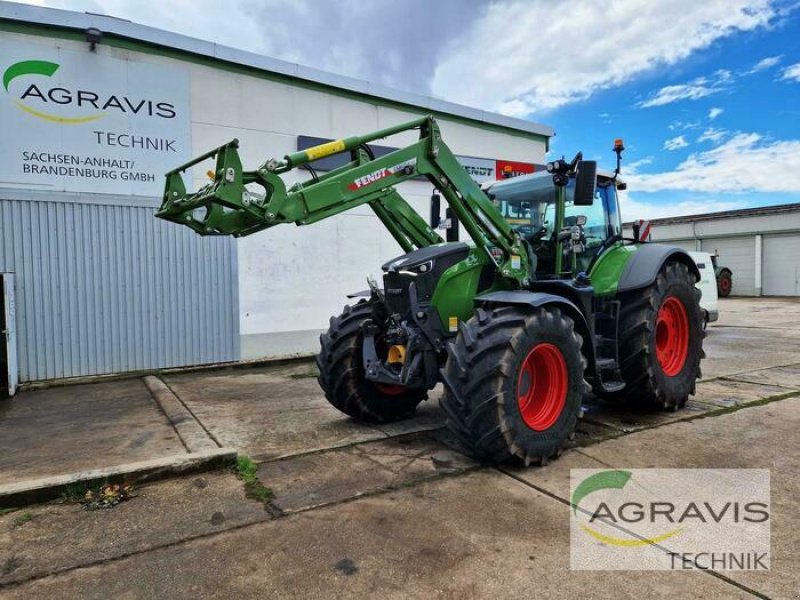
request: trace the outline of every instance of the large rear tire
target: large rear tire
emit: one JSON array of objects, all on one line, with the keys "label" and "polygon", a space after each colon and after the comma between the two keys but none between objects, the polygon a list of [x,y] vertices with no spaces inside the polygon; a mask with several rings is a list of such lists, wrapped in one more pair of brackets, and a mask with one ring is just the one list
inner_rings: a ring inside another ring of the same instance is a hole
[{"label": "large rear tire", "polygon": [[445,390],[440,403],[447,415],[447,427],[470,452],[480,459],[498,463],[515,457],[527,464],[542,464],[561,453],[566,445],[573,439],[583,394],[587,387],[584,379],[585,361],[581,353],[582,338],[575,332],[572,320],[557,308],[546,307],[536,309],[510,306],[487,309],[479,308],[470,320],[462,324],[455,340],[448,346],[448,360],[442,373]]},{"label": "large rear tire", "polygon": [[622,299],[619,322],[621,372],[626,385],[625,389],[616,394],[597,394],[612,401],[622,401],[635,406],[645,405],[664,410],[674,411],[685,406],[689,396],[695,393],[696,380],[701,376],[700,361],[703,356],[702,341],[705,336],[703,328],[703,312],[699,305],[699,291],[695,286],[695,279],[684,263],[670,262],[664,266],[653,284],[647,288],[627,293]]},{"label": "large rear tire", "polygon": [[727,297],[731,294],[732,288],[732,272],[726,269],[721,272],[719,278],[717,279],[718,297]]},{"label": "large rear tire", "polygon": [[368,320],[383,321],[383,308],[379,303],[362,300],[353,307],[345,306],[340,316],[331,318],[328,332],[320,336],[321,349],[315,360],[319,370],[318,381],[327,399],[335,408],[356,419],[369,422],[386,422],[412,416],[418,404],[428,396],[425,390],[410,389],[399,386],[385,386],[371,382],[365,378],[362,355],[363,334],[362,325]]}]

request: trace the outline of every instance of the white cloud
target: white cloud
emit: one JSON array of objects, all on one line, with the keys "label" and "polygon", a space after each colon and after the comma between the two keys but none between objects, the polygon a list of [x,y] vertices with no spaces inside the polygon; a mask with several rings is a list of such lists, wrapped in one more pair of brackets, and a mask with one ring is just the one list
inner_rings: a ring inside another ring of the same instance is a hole
[{"label": "white cloud", "polygon": [[698,2],[694,0],[621,0],[611,3],[576,3],[567,10],[554,9],[550,2],[517,1],[492,3],[483,17],[446,48],[435,71],[432,87],[435,94],[456,101],[518,116],[554,108],[589,97],[597,91],[619,85],[646,71],[674,64],[721,38],[768,25],[777,13],[769,0],[737,0]]},{"label": "white cloud", "polygon": [[779,63],[783,56],[782,54],[777,56],[767,57],[761,60],[752,68],[744,72],[745,75],[753,74],[759,72],[770,69],[775,66]]},{"label": "white cloud", "polygon": [[667,126],[671,130],[686,130],[699,129],[702,125],[702,121],[686,121],[676,120],[671,123]]},{"label": "white cloud", "polygon": [[638,106],[645,108],[665,105],[684,100],[695,100],[715,94],[727,88],[733,80],[731,72],[727,70],[719,70],[709,77],[698,77],[686,83],[667,86],[661,88],[647,100],[640,102]]},{"label": "white cloud", "polygon": [[668,151],[672,151],[680,149],[688,146],[689,145],[684,136],[680,135],[670,139],[666,140],[663,145],[663,149]]},{"label": "white cloud", "polygon": [[712,107],[709,112],[708,116],[709,120],[714,120],[724,112],[724,109],[723,109],[719,107]]},{"label": "white cloud", "polygon": [[781,80],[790,80],[800,82],[800,63],[796,63],[785,68],[782,72]]},{"label": "white cloud", "polygon": [[39,0],[51,7],[108,14],[150,26],[320,69],[425,95],[430,95],[430,83],[440,54],[449,42],[462,36],[472,23],[480,19],[491,0],[472,0],[468,11],[461,0],[370,0],[339,0],[335,2],[320,0],[122,0]]},{"label": "white cloud", "polygon": [[698,137],[697,141],[702,142],[709,141],[713,143],[718,143],[728,134],[727,130],[720,128],[709,127]]},{"label": "white cloud", "polygon": [[640,219],[651,219],[698,214],[742,208],[746,208],[748,204],[744,201],[737,201],[713,199],[709,200],[695,200],[691,199],[676,201],[671,201],[667,203],[658,203],[635,198],[630,192],[619,192],[620,211],[624,222],[628,222]]},{"label": "white cloud", "polygon": [[769,140],[756,133],[737,133],[731,139],[709,150],[691,154],[673,170],[668,172],[630,175],[628,179],[633,190],[644,192],[655,192],[667,190],[718,193],[763,192],[800,193],[800,140]]},{"label": "white cloud", "polygon": [[653,156],[646,156],[644,158],[624,164],[624,172],[626,177],[632,174],[636,173],[643,167],[652,164],[654,160]]}]

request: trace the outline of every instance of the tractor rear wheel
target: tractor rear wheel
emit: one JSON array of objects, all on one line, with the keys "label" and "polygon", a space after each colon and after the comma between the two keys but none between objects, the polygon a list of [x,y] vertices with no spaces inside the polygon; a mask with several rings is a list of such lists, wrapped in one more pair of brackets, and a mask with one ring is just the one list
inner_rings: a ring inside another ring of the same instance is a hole
[{"label": "tractor rear wheel", "polygon": [[321,349],[315,360],[319,370],[318,381],[328,401],[336,408],[355,419],[371,422],[384,422],[396,420],[413,415],[418,404],[427,397],[427,392],[423,390],[373,383],[365,378],[362,355],[363,334],[362,325],[370,319],[379,323],[383,321],[383,307],[379,303],[363,300],[352,307],[346,305],[341,316],[331,318],[328,332],[320,336]]},{"label": "tractor rear wheel", "polygon": [[728,297],[732,290],[732,272],[726,269],[721,272],[717,280],[717,284],[718,292],[719,297]]},{"label": "tractor rear wheel", "polygon": [[511,305],[492,308],[479,308],[470,320],[462,324],[455,340],[448,346],[448,359],[442,374],[445,388],[441,404],[447,416],[447,425],[460,442],[478,458],[497,463],[515,457],[527,464],[545,464],[548,459],[559,455],[574,436],[582,398],[587,386],[584,380],[585,361],[581,352],[582,338],[575,332],[573,321],[557,308],[546,307],[536,309]]},{"label": "tractor rear wheel", "polygon": [[672,411],[684,407],[690,394],[695,394],[696,379],[700,377],[700,361],[703,356],[702,341],[705,336],[703,328],[703,313],[698,303],[700,291],[695,288],[695,279],[684,263],[668,262],[650,287],[632,292],[623,297],[619,320],[619,340],[621,371],[627,387],[618,394],[598,394],[607,399],[625,401],[633,405],[645,404],[657,408]]}]

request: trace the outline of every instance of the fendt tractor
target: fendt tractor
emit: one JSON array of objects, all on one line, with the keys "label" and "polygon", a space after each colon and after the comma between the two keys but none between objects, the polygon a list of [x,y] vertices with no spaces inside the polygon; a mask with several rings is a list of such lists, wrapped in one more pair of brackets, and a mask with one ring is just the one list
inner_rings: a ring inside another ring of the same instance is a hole
[{"label": "fendt tractor", "polygon": [[[320,384],[329,403],[348,415],[362,421],[381,422],[409,417],[440,381],[444,388],[441,402],[449,429],[468,450],[485,461],[500,462],[516,457],[526,464],[545,464],[573,440],[584,394],[591,391],[605,399],[676,410],[684,406],[699,376],[704,331],[695,283],[700,277],[693,260],[682,249],[623,238],[616,190],[626,186],[619,178],[622,141],[615,142],[616,170],[605,173],[579,153],[573,161],[555,160],[543,171],[478,186],[448,148],[433,117],[426,117],[358,137],[341,139],[270,160],[254,170],[243,171],[236,139],[169,172],[158,217],[188,226],[201,235],[246,236],[282,223],[307,225],[367,204],[406,253],[383,264],[383,286],[368,278],[368,290],[352,294],[353,304],[331,319],[317,358]],[[433,185],[430,222],[415,212],[396,190],[397,184],[419,177]],[[409,130],[419,130],[418,142],[376,158],[367,143]],[[210,182],[194,193],[187,193],[181,173],[207,159],[216,161]],[[347,163],[322,175],[310,163],[343,152]],[[280,175],[302,166],[310,173],[308,180],[287,188]],[[472,243],[457,241],[458,223],[467,231]],[[446,220],[440,218],[442,196],[449,207]],[[436,232],[447,227],[447,243]]]}]

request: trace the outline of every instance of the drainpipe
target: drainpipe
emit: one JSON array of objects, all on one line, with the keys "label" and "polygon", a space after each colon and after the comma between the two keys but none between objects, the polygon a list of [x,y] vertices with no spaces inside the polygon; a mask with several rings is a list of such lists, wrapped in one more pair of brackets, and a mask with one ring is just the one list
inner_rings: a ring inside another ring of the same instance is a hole
[{"label": "drainpipe", "polygon": [[760,297],[762,294],[762,234],[755,234],[755,269],[754,273],[755,295]]},{"label": "drainpipe", "polygon": [[698,238],[696,230],[696,221],[692,222],[693,235],[695,243],[695,250],[697,251],[701,251],[702,249],[702,243],[700,239]]}]

